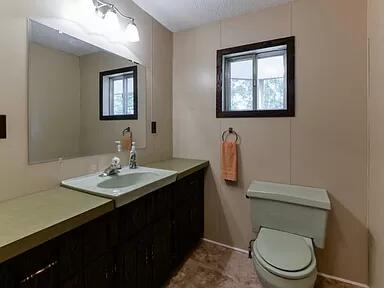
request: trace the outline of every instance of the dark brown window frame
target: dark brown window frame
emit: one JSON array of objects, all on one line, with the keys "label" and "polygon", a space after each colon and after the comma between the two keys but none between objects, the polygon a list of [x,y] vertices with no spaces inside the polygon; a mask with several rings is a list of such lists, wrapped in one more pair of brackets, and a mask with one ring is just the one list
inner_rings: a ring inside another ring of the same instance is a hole
[{"label": "dark brown window frame", "polygon": [[[228,48],[217,51],[217,75],[216,98],[216,118],[229,118],[252,117],[295,117],[295,36],[288,37],[251,44]],[[269,48],[277,47],[286,45],[287,49],[287,101],[287,109],[283,110],[262,110],[240,111],[227,111],[223,110],[223,87],[224,77],[223,72],[224,56],[227,55]]]},{"label": "dark brown window frame", "polygon": [[[138,77],[137,66],[131,66],[129,67],[121,68],[112,70],[104,71],[99,73],[99,120],[138,120]],[[117,115],[107,116],[103,115],[103,77],[105,76],[123,73],[127,73],[131,71],[133,75],[134,89],[133,93],[134,109],[134,114],[126,115]]]}]

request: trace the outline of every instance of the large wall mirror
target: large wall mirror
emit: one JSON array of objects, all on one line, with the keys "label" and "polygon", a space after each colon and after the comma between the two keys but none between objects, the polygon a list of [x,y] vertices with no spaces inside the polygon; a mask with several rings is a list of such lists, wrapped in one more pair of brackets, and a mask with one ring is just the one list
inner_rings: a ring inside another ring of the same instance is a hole
[{"label": "large wall mirror", "polygon": [[115,141],[120,140],[124,129],[130,127],[138,149],[146,146],[146,68],[143,66],[51,28],[33,20],[29,20],[29,52],[28,99],[29,121],[29,160],[31,164],[92,155],[111,153],[116,150]]}]

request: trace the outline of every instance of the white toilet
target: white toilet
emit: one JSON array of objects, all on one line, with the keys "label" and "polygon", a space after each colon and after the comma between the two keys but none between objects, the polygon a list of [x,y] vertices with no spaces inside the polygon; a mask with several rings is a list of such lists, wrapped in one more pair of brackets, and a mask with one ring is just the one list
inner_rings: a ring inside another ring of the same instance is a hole
[{"label": "white toilet", "polygon": [[250,247],[255,269],[264,288],[313,288],[317,277],[316,260],[313,246],[324,249],[328,213],[331,208],[330,201],[326,190],[322,189],[265,182],[253,181],[246,194],[251,203],[251,214],[253,230],[258,236]]}]

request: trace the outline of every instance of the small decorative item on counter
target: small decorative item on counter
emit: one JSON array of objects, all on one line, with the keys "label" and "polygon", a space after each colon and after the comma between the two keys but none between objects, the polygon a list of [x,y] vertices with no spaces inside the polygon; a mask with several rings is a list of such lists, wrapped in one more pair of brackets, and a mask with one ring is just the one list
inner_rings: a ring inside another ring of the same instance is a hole
[{"label": "small decorative item on counter", "polygon": [[136,169],[137,167],[137,153],[136,151],[135,142],[132,142],[132,148],[130,152],[129,163],[129,168],[132,169]]}]

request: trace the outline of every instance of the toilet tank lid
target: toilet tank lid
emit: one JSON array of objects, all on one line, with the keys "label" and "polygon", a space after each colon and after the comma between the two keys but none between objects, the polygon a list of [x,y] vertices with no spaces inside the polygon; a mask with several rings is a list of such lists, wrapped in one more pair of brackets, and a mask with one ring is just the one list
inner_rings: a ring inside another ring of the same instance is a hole
[{"label": "toilet tank lid", "polygon": [[308,187],[293,185],[259,181],[253,181],[250,186],[246,194],[250,198],[256,198],[272,200],[291,203],[301,205],[323,209],[330,210],[331,206],[327,191],[325,189],[319,188]]}]

